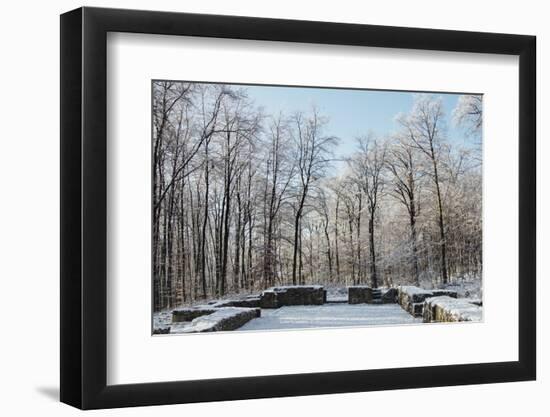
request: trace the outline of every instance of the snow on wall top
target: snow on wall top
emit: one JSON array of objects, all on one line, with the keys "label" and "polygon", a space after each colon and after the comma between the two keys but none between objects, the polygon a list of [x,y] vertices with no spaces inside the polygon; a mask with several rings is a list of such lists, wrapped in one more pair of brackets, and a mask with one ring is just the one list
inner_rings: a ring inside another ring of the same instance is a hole
[{"label": "snow on wall top", "polygon": [[190,333],[212,331],[216,330],[216,327],[220,325],[225,320],[235,318],[244,313],[249,313],[255,310],[250,308],[230,307],[224,307],[215,310],[213,313],[195,318],[189,323],[175,324],[170,332],[175,333]]},{"label": "snow on wall top", "polygon": [[271,287],[265,290],[266,291],[278,292],[287,291],[287,290],[296,288],[297,289],[307,289],[316,290],[323,289],[323,285],[290,285],[286,286],[281,286]]},{"label": "snow on wall top", "polygon": [[416,294],[431,295],[433,291],[425,290],[424,289],[414,286],[399,286],[398,289],[401,292],[411,295]]},{"label": "snow on wall top", "polygon": [[445,310],[455,317],[460,321],[482,321],[482,308],[475,304],[473,300],[463,299],[458,299],[447,296],[438,296],[426,300],[426,302],[430,307],[437,306]]}]

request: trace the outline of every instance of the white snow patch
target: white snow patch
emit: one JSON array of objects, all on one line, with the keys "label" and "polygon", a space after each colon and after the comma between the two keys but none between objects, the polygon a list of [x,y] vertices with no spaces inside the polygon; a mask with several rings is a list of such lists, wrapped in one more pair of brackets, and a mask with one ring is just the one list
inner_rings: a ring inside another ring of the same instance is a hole
[{"label": "white snow patch", "polygon": [[433,291],[423,289],[415,286],[401,286],[397,288],[402,292],[407,294],[408,295],[431,295]]},{"label": "white snow patch", "polygon": [[171,326],[172,322],[172,310],[164,310],[159,312],[155,312],[153,315],[153,329],[161,329],[166,328]]},{"label": "white snow patch", "polygon": [[316,290],[323,289],[323,285],[289,285],[287,286],[281,286],[271,287],[265,290],[266,291],[272,291],[279,292],[286,291],[290,289],[298,288],[303,289],[309,289]]},{"label": "white snow patch", "polygon": [[375,305],[363,304],[350,305],[344,304],[326,304],[317,306],[285,306],[278,309],[268,310],[262,310],[262,316],[250,321],[237,330],[257,330],[296,329],[329,327],[368,326],[421,323],[423,319],[415,318],[403,310],[396,304]]},{"label": "white snow patch", "polygon": [[426,301],[430,308],[437,306],[448,312],[459,321],[482,321],[482,308],[475,304],[473,300],[463,299],[464,298],[458,299],[446,296],[428,298]]}]

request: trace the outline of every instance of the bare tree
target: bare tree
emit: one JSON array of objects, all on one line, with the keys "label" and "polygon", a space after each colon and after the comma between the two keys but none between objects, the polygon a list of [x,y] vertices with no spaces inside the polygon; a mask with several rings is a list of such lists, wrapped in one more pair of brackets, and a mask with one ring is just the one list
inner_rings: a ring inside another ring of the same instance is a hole
[{"label": "bare tree", "polygon": [[264,245],[264,280],[266,286],[272,285],[275,277],[275,258],[276,249],[274,241],[275,224],[291,182],[294,176],[295,168],[294,162],[289,152],[291,148],[291,141],[288,123],[280,113],[279,116],[270,121],[268,136],[266,145],[267,153],[265,163],[265,189],[264,196],[265,200],[264,221],[265,226]]},{"label": "bare tree", "polygon": [[297,200],[295,204],[294,241],[292,272],[292,280],[293,284],[297,284],[298,260],[298,254],[301,253],[301,222],[306,200],[313,185],[323,176],[326,169],[330,162],[330,155],[332,148],[337,142],[336,137],[323,135],[322,128],[328,122],[320,116],[318,110],[314,108],[308,118],[301,113],[294,114],[294,140],[296,144],[296,160],[298,181],[297,188]]},{"label": "bare tree", "polygon": [[482,161],[482,138],[483,116],[483,95],[461,95],[458,100],[457,104],[452,113],[454,124],[462,127],[466,130],[467,136],[473,138],[475,152],[472,156],[474,161],[481,165]]},{"label": "bare tree", "polygon": [[375,221],[380,200],[385,185],[384,172],[387,146],[385,141],[378,140],[372,136],[358,139],[358,147],[359,149],[353,157],[349,159],[349,164],[353,174],[353,178],[359,189],[365,195],[368,214],[369,256],[371,286],[374,288],[378,288],[378,278],[376,264],[375,231]]},{"label": "bare tree", "polygon": [[321,223],[325,240],[326,240],[326,248],[325,253],[327,257],[328,263],[328,278],[331,283],[333,280],[333,254],[331,242],[330,229],[330,221],[329,198],[324,188],[321,188],[318,194],[318,199],[317,210],[321,218]]},{"label": "bare tree", "polygon": [[407,133],[411,143],[427,157],[431,164],[431,177],[435,188],[437,204],[437,219],[439,227],[440,243],[440,264],[441,282],[445,284],[448,283],[448,277],[446,251],[445,229],[441,185],[441,181],[439,173],[439,169],[441,145],[443,140],[443,130],[444,114],[441,99],[428,95],[418,95],[412,110],[410,114],[399,118],[400,123]]},{"label": "bare tree", "polygon": [[343,167],[332,163],[336,139],[328,134],[329,120],[314,108],[310,113],[268,114],[247,96],[247,88],[214,84],[154,81],[152,98],[153,123],[152,146],[152,262],[154,307],[156,311],[234,292],[262,290],[273,285],[316,283],[343,285],[369,282],[373,286],[407,283],[412,279],[419,285],[427,275],[446,283],[450,277],[480,277],[482,264],[481,173],[477,148],[471,143],[444,140],[444,116],[441,101],[429,96],[419,96],[410,113],[399,117],[400,131],[389,141],[367,135],[348,148]]},{"label": "bare tree", "polygon": [[407,211],[409,219],[410,233],[410,243],[412,267],[415,284],[420,286],[417,234],[417,219],[419,208],[418,200],[419,190],[418,190],[421,174],[417,166],[417,158],[415,147],[408,140],[408,136],[404,135],[396,138],[389,150],[386,160],[387,166],[393,177],[392,188],[390,194],[403,204]]},{"label": "bare tree", "polygon": [[483,116],[482,95],[460,95],[457,105],[453,111],[453,121],[458,125],[462,125],[471,133],[477,136],[481,135],[483,120]]}]

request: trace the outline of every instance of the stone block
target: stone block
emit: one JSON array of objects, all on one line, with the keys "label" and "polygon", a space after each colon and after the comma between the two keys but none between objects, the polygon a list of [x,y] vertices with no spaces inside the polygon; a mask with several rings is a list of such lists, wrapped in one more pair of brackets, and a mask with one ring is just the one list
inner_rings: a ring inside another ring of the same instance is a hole
[{"label": "stone block", "polygon": [[368,286],[348,286],[348,304],[358,304],[371,303],[373,298],[372,293],[372,288]]},{"label": "stone block", "polygon": [[260,297],[259,296],[255,297],[250,297],[238,299],[232,299],[219,301],[211,305],[216,308],[227,307],[236,307],[251,308],[255,308],[260,307]]},{"label": "stone block", "polygon": [[382,292],[381,301],[386,304],[391,303],[397,303],[397,301],[398,293],[397,288],[388,288],[388,289]]},{"label": "stone block", "polygon": [[322,305],[324,302],[324,291],[323,287],[317,286],[289,286],[287,287],[277,287],[273,290],[276,292],[279,306],[306,305]]},{"label": "stone block", "polygon": [[435,290],[430,290],[432,294],[433,297],[442,296],[448,296],[453,298],[457,298],[459,296],[458,295],[457,291],[452,290],[438,289],[433,289]]},{"label": "stone block", "polygon": [[415,317],[423,317],[424,302],[421,303],[411,303],[410,305],[410,309],[409,313]]},{"label": "stone block", "polygon": [[283,306],[306,305],[320,305],[324,304],[326,297],[326,292],[322,286],[288,286],[274,287],[264,291],[260,297],[260,308],[277,308]]},{"label": "stone block", "polygon": [[235,330],[242,326],[249,321],[260,316],[262,311],[258,308],[248,308],[227,307],[223,308],[219,308],[211,314],[200,316],[187,325],[181,326],[173,326],[171,333],[192,333],[203,332],[226,331]]},{"label": "stone block", "polygon": [[159,328],[153,329],[153,332],[151,332],[155,335],[156,334],[169,334],[171,328],[169,327],[162,327],[164,328]]},{"label": "stone block", "polygon": [[481,321],[482,317],[482,307],[472,303],[472,300],[464,299],[458,299],[448,296],[441,296],[428,299],[424,302],[423,322],[450,322],[473,321]]},{"label": "stone block", "polygon": [[270,291],[266,290],[261,294],[260,301],[260,307],[266,309],[270,309],[279,308],[277,292],[276,294],[275,291]]},{"label": "stone block", "polygon": [[401,286],[397,288],[398,293],[397,296],[397,300],[401,307],[412,315],[416,317],[423,317],[423,309],[424,301],[429,298],[433,296],[433,292],[418,287],[412,286]]},{"label": "stone block", "polygon": [[188,322],[193,320],[198,317],[210,314],[214,312],[216,308],[208,306],[208,308],[202,307],[194,307],[178,309],[172,312],[172,323],[181,322]]}]

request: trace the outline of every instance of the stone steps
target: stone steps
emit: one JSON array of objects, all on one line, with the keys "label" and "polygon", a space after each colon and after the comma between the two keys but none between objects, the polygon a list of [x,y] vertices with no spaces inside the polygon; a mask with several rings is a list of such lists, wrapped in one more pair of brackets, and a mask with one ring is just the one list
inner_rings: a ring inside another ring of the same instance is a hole
[{"label": "stone steps", "polygon": [[371,304],[382,304],[382,293],[380,289],[372,289],[371,292],[372,297]]}]

